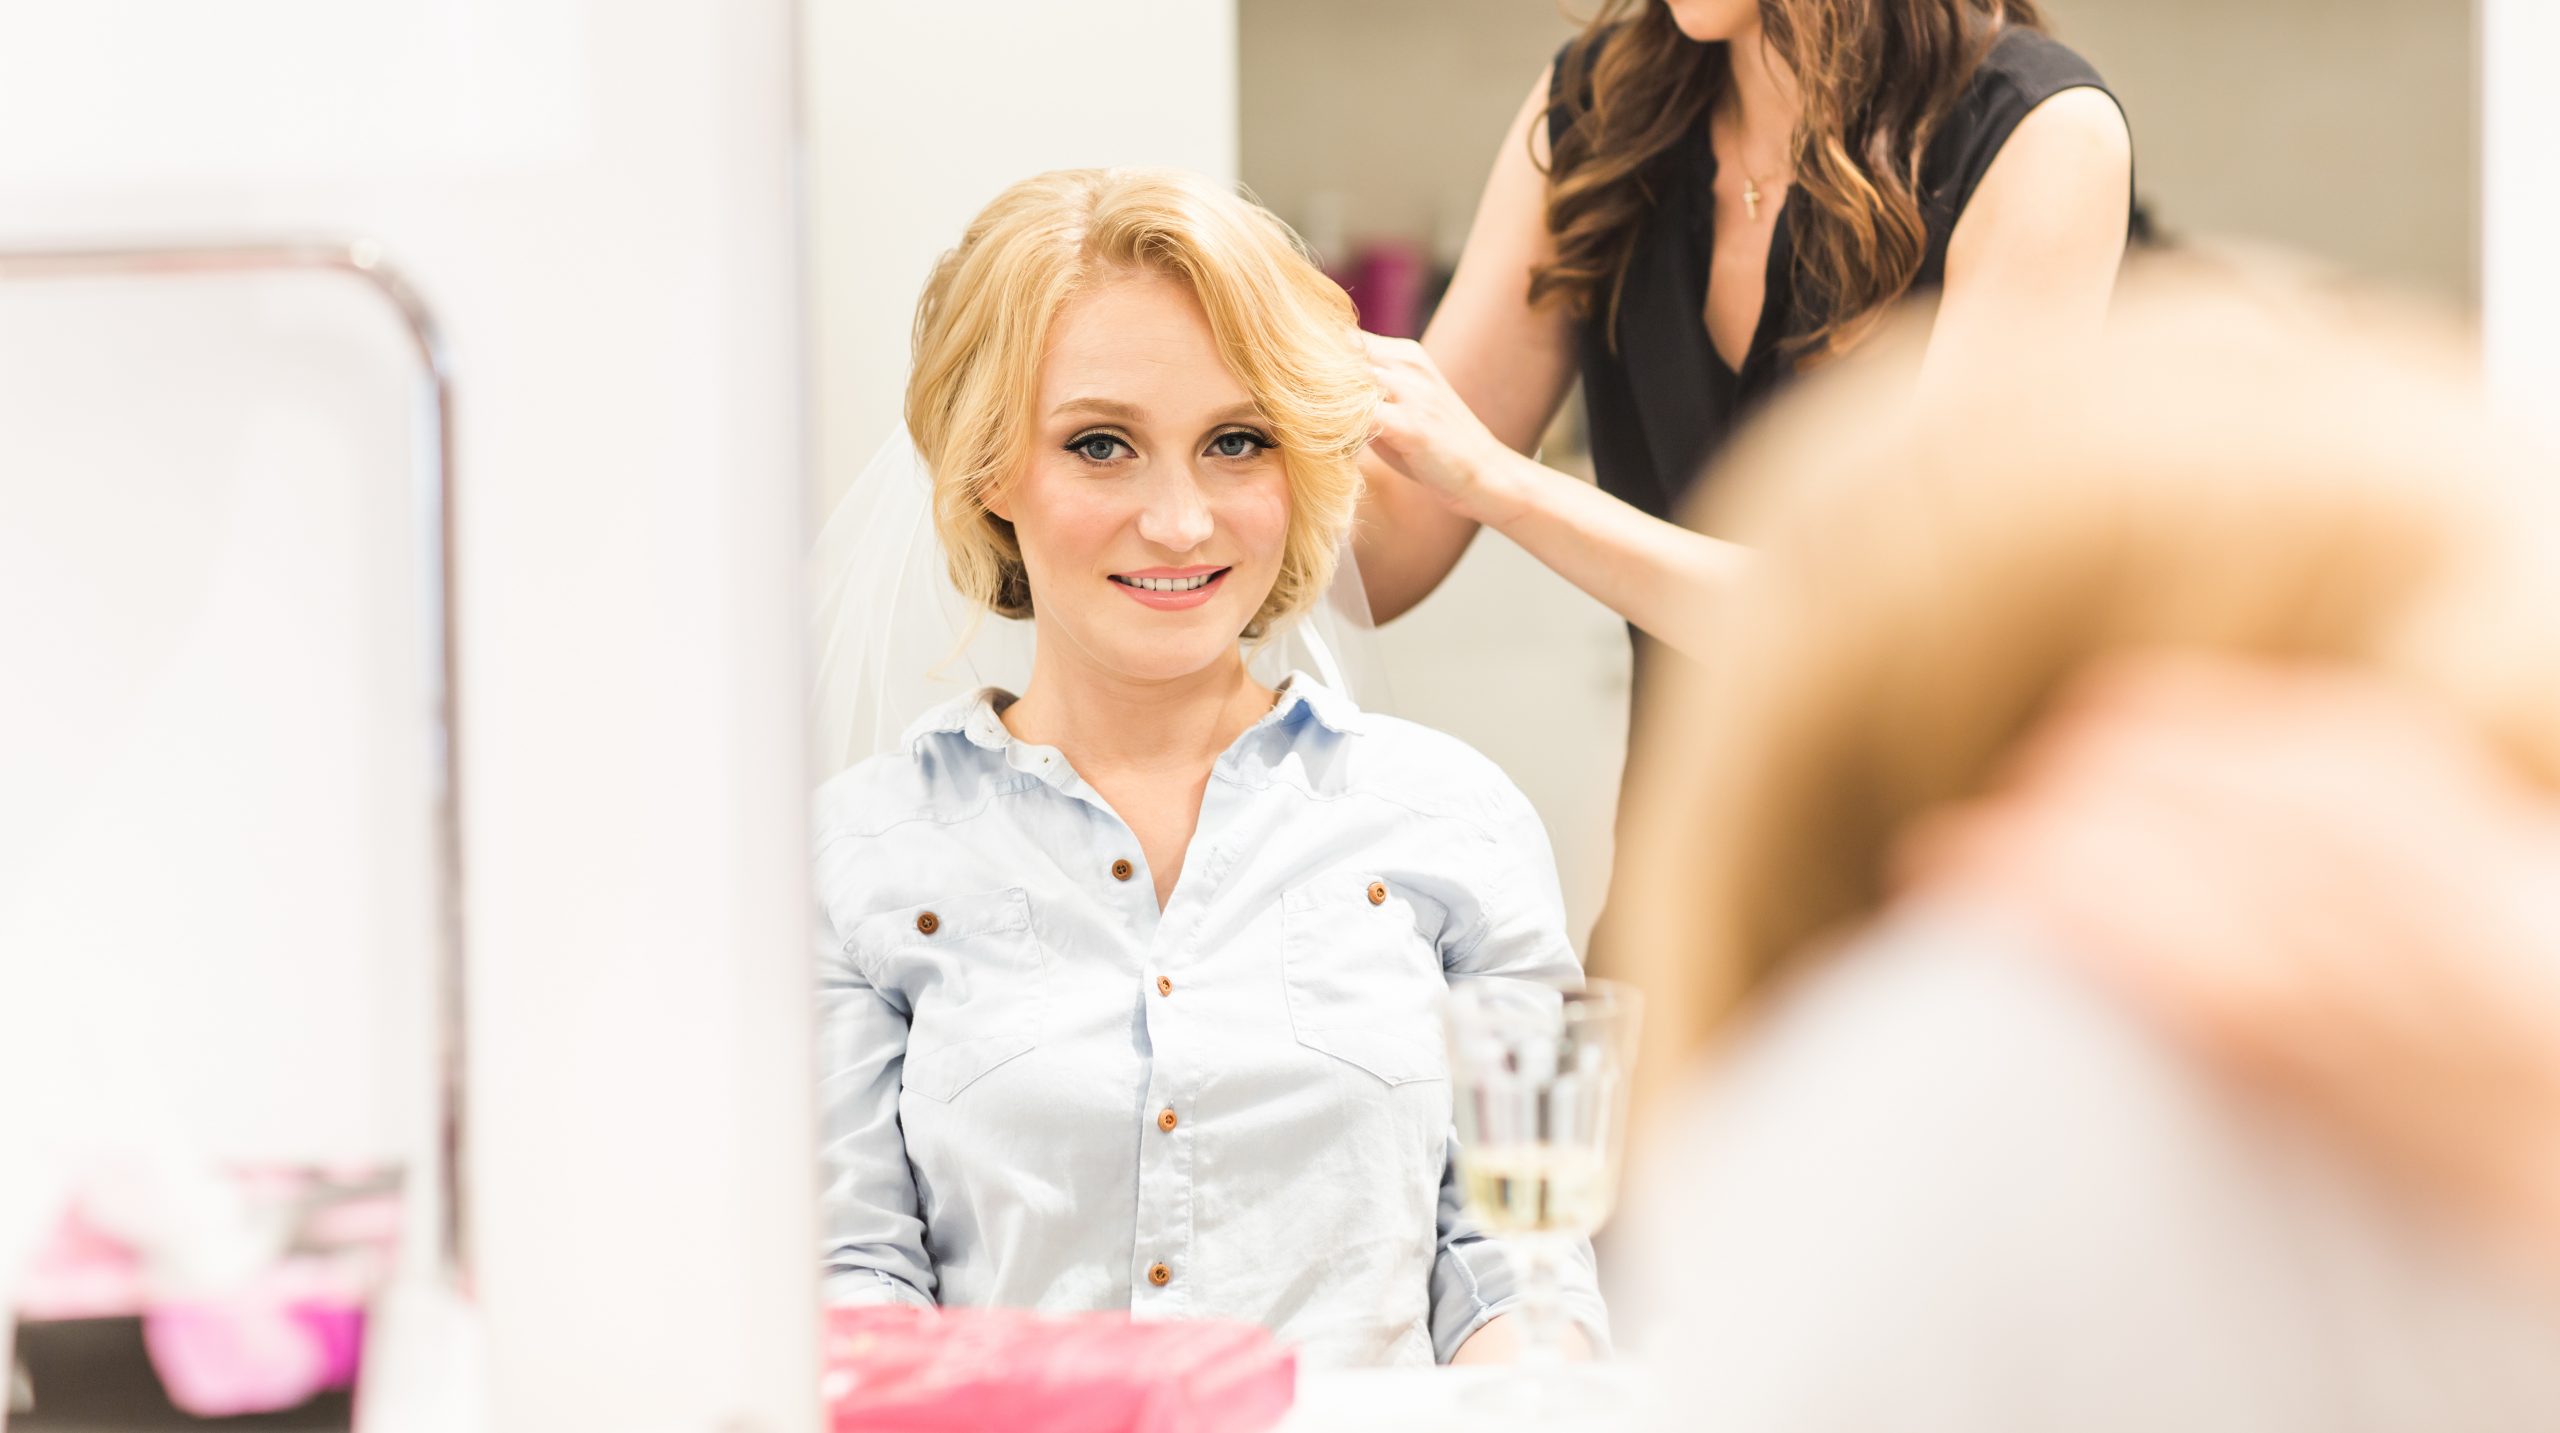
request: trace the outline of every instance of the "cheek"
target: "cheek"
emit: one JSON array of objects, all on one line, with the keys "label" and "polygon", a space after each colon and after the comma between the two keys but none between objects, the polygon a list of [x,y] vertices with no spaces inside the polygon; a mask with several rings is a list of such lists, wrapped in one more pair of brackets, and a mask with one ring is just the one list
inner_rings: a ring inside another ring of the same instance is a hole
[{"label": "cheek", "polygon": [[1010,506],[1026,566],[1035,571],[1065,571],[1090,566],[1128,518],[1108,502],[1108,485],[1082,483],[1035,465],[1012,490]]},{"label": "cheek", "polygon": [[1238,547],[1239,555],[1255,562],[1276,566],[1283,557],[1291,510],[1289,489],[1285,473],[1275,469],[1268,478],[1239,486],[1217,510],[1216,520]]}]

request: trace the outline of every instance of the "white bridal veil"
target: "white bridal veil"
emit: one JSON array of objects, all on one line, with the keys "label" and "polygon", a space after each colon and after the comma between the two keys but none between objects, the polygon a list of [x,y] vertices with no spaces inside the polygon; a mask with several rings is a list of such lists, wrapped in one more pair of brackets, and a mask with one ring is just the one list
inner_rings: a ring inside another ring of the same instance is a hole
[{"label": "white bridal veil", "polygon": [[[903,425],[877,451],[826,521],[811,555],[812,634],[816,670],[812,704],[814,772],[821,779],[893,746],[908,724],[942,701],[989,685],[1020,692],[1031,671],[1032,622],[1001,619],[976,609],[953,585],[931,517],[931,477]],[[1385,670],[1355,565],[1346,549],[1325,599],[1294,623],[1254,644],[1247,656],[1257,678],[1273,686],[1297,668],[1374,710],[1388,708]]]}]

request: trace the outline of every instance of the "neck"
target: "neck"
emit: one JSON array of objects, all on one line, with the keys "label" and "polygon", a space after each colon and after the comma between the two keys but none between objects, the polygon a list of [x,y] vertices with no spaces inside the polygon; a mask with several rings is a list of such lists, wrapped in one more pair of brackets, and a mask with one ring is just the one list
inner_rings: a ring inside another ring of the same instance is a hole
[{"label": "neck", "polygon": [[1728,41],[1725,49],[1729,80],[1724,96],[1747,154],[1782,160],[1791,152],[1792,138],[1802,111],[1801,93],[1794,73],[1768,42],[1763,28],[1757,22]]},{"label": "neck", "polygon": [[1001,714],[1005,726],[1020,740],[1057,747],[1074,767],[1091,779],[1096,772],[1172,766],[1208,766],[1269,709],[1275,695],[1250,677],[1239,648],[1199,672],[1164,680],[1140,680],[1102,670],[1060,651],[1063,643],[1041,640],[1035,643],[1033,674],[1022,696]]}]

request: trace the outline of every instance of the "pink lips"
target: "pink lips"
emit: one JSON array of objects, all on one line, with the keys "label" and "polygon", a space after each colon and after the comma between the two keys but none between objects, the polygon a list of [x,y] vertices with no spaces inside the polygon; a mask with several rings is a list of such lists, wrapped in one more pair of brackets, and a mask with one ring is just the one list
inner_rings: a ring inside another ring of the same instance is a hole
[{"label": "pink lips", "polygon": [[1217,594],[1231,569],[1211,567],[1193,567],[1184,569],[1157,568],[1115,575],[1128,578],[1187,579],[1210,573],[1217,574],[1197,588],[1183,591],[1151,591],[1119,580],[1112,585],[1143,605],[1159,610],[1184,610],[1205,604]]}]

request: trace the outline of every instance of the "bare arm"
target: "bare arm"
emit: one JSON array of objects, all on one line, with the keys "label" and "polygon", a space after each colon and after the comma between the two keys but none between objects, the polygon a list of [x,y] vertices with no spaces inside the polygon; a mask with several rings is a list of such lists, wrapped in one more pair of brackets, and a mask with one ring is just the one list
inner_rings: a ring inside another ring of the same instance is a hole
[{"label": "bare arm", "polygon": [[[1455,391],[1497,441],[1517,452],[1532,452],[1571,384],[1574,363],[1572,323],[1560,308],[1531,308],[1527,296],[1530,270],[1553,253],[1544,218],[1547,152],[1544,121],[1551,74],[1542,72],[1503,138],[1453,279],[1421,342]],[[1361,576],[1378,621],[1399,616],[1429,595],[1463,555],[1479,524],[1427,488],[1402,474],[1373,452],[1363,459],[1367,483],[1356,547]]]},{"label": "bare arm", "polygon": [[2018,350],[2065,353],[2094,337],[2102,325],[2125,244],[2132,171],[2131,139],[2123,115],[2107,93],[2085,88],[2065,91],[2046,100],[2021,120],[1978,185],[1951,235],[1944,289],[1923,366],[1923,387],[1964,382],[1966,375]]}]

